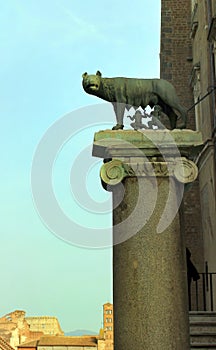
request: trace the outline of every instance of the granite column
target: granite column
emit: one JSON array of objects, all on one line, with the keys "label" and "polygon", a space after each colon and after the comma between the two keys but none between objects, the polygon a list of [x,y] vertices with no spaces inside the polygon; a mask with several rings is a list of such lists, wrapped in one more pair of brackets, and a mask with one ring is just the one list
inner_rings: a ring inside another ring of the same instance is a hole
[{"label": "granite column", "polygon": [[185,254],[184,234],[181,228],[180,207],[185,185],[194,181],[198,173],[197,167],[191,159],[202,145],[201,134],[190,131],[147,130],[142,132],[134,131],[107,131],[96,133],[94,142],[93,155],[107,159],[101,169],[101,178],[104,187],[113,192],[113,276],[114,288],[113,292],[114,302],[114,328],[115,350],[189,350],[189,326],[187,292],[187,274]]}]

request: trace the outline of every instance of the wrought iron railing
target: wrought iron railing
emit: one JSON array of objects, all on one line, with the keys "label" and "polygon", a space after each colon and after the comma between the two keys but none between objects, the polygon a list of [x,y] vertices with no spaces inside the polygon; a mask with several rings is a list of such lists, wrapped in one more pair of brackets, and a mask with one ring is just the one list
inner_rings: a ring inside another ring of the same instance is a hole
[{"label": "wrought iron railing", "polygon": [[199,273],[200,277],[200,279],[196,281],[192,281],[189,290],[189,310],[200,311],[216,311],[216,272],[212,273],[207,272],[205,273]]}]

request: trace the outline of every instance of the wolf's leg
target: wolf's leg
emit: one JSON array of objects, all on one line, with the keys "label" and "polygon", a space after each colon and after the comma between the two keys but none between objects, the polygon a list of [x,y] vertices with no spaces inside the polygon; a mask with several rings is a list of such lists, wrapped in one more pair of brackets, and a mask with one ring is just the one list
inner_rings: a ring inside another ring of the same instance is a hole
[{"label": "wolf's leg", "polygon": [[182,129],[186,128],[187,122],[187,112],[186,108],[179,104],[172,104],[171,108],[174,109],[180,113],[180,116],[182,120],[182,123],[177,127],[181,129]]},{"label": "wolf's leg", "polygon": [[117,124],[111,129],[115,130],[122,129],[124,128],[123,121],[125,109],[125,105],[126,104],[122,103],[114,102],[116,103],[112,103],[112,104],[115,112]]}]

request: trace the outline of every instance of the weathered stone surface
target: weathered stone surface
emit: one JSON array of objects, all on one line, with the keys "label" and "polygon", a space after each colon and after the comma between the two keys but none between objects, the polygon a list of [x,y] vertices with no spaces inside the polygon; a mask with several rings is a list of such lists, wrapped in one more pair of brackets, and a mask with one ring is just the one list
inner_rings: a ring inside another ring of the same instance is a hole
[{"label": "weathered stone surface", "polygon": [[123,181],[124,178],[129,177],[139,176],[156,177],[168,177],[173,176],[180,182],[186,184],[195,181],[198,175],[198,169],[195,163],[189,160],[184,157],[177,157],[168,161],[158,161],[157,156],[142,162],[138,161],[136,163],[136,158],[131,161],[131,159],[128,161],[125,157],[124,162],[118,159],[115,159],[105,163],[101,168],[100,174],[102,181],[108,185],[113,186],[118,184]]},{"label": "weathered stone surface", "polygon": [[191,159],[203,146],[202,137],[201,132],[189,130],[180,130],[176,129],[171,131],[166,129],[164,130],[147,130],[137,131],[133,130],[117,131],[106,130],[95,133],[93,149],[93,156],[104,158],[120,156],[141,156],[142,152],[147,156],[157,156],[162,150],[165,155],[166,154],[176,155],[178,153],[184,156],[189,156]]},{"label": "weathered stone surface", "polygon": [[[161,233],[157,233],[157,227],[163,212],[170,186],[168,178],[157,180],[158,185],[157,202],[151,218],[144,224],[142,229],[134,236],[122,243],[114,246],[113,253],[114,297],[115,318],[114,322],[115,328],[114,333],[116,350],[129,350],[133,349],[140,350],[189,350],[189,334],[186,279],[185,249],[183,237],[180,232],[180,220],[178,212],[170,225]],[[124,183],[125,191],[124,201],[113,211],[113,221],[114,225],[113,234],[115,240],[115,234],[119,234],[115,229],[116,225],[126,219],[134,209],[139,189],[135,178],[127,178]],[[144,217],[152,198],[152,193],[155,189],[150,178],[141,178],[141,185],[145,190],[146,195],[143,199],[143,205],[136,209],[139,216]],[[172,183],[173,192],[179,192],[174,179]],[[114,202],[118,194],[114,191]],[[135,224],[131,218],[131,227]],[[132,229],[128,225],[128,230]]]},{"label": "weathered stone surface", "polygon": [[[194,163],[184,157],[193,159],[197,152],[203,147],[201,133],[188,130],[176,130],[115,131],[105,130],[95,134],[93,150],[93,155],[117,162],[121,170],[124,168],[125,164],[133,169],[135,177],[132,172],[123,177],[124,193],[122,197],[122,185],[117,184],[113,192],[113,263],[115,326],[114,334],[116,350],[174,350],[189,350],[189,323],[188,316],[186,266],[184,236],[181,230],[181,217],[179,211],[184,185],[180,184],[192,181],[197,177],[197,169]],[[111,178],[119,172],[115,170],[111,172]],[[109,176],[104,180],[109,184]],[[178,161],[182,162],[181,168]]]}]

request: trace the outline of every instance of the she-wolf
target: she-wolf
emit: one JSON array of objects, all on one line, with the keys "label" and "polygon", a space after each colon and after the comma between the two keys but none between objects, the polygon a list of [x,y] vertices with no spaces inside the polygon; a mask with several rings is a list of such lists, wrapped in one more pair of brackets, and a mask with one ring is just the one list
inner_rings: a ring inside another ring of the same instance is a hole
[{"label": "she-wolf", "polygon": [[156,105],[160,106],[162,110],[168,117],[170,121],[171,130],[177,127],[177,119],[180,117],[182,120],[182,124],[178,126],[180,129],[186,128],[187,118],[187,110],[180,103],[174,87],[171,83],[163,79],[144,79],[120,77],[108,78],[103,78],[101,73],[98,70],[95,75],[89,75],[85,72],[82,76],[83,80],[82,82],[84,90],[89,94],[94,95],[102,99],[112,103],[115,112],[117,124],[113,128],[113,130],[124,129],[123,120],[125,109],[129,110],[133,106],[136,110],[140,105],[144,110],[148,104],[152,108]]}]

